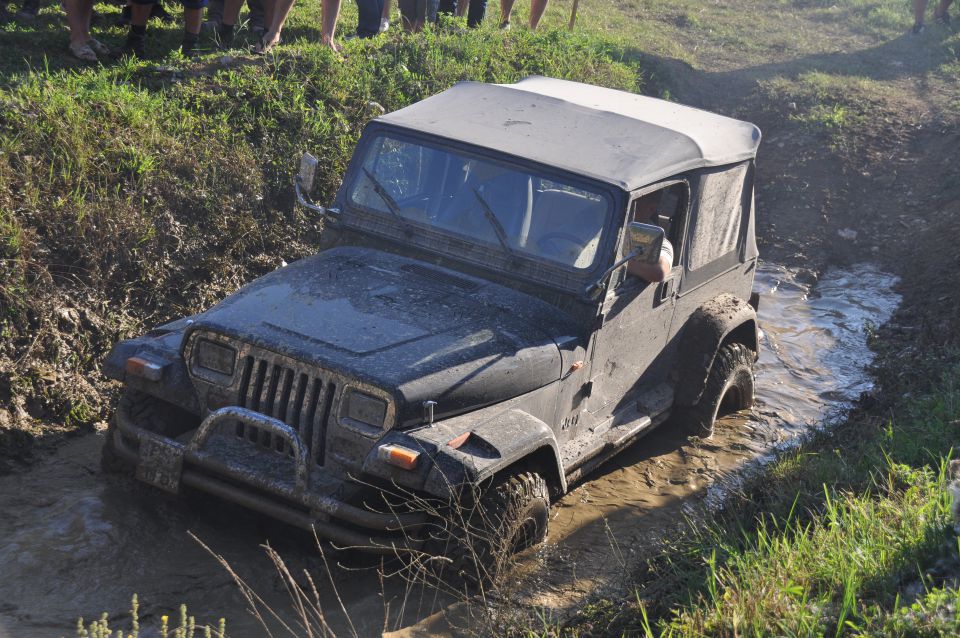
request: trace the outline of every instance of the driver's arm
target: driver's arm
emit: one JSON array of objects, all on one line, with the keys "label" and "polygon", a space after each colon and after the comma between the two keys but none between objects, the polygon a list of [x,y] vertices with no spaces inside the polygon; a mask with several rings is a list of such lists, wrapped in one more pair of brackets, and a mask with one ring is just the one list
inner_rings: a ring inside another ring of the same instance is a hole
[{"label": "driver's arm", "polygon": [[664,238],[658,262],[653,264],[642,261],[640,258],[630,260],[627,265],[627,271],[629,275],[635,276],[652,283],[663,281],[669,274],[672,268],[673,256],[673,248],[669,241]]}]

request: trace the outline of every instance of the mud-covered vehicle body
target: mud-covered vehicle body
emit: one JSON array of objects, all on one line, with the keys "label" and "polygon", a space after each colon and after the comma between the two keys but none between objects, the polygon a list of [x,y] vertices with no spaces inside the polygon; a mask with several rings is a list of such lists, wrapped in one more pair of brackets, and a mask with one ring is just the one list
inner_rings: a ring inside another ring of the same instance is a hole
[{"label": "mud-covered vehicle body", "polygon": [[[757,256],[754,237],[753,178],[759,131],[753,125],[656,99],[548,78],[529,78],[511,86],[463,83],[424,101],[375,119],[366,127],[331,208],[300,200],[326,217],[322,251],[248,284],[206,312],[171,323],[115,346],[104,368],[127,386],[103,453],[106,465],[126,464],[143,481],[173,492],[189,486],[316,532],[337,544],[386,551],[424,543],[429,516],[412,502],[457,504],[475,493],[513,547],[543,538],[551,498],[564,493],[573,481],[671,416],[672,426],[708,436],[718,409],[750,406],[758,341],[752,286]],[[664,236],[675,247],[672,268],[663,282],[648,283],[627,273],[628,258],[656,262]],[[297,187],[309,191],[309,164],[303,164]]]}]

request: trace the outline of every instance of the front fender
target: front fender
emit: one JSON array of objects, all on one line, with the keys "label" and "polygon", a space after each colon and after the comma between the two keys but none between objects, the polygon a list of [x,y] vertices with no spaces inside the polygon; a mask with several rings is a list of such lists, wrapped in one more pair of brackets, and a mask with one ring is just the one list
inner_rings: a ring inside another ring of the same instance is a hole
[{"label": "front fender", "polygon": [[566,481],[559,459],[559,449],[553,432],[547,424],[530,414],[519,409],[508,409],[468,429],[469,434],[464,442],[455,448],[445,443],[437,446],[434,458],[435,462],[424,487],[427,492],[439,496],[453,496],[462,486],[478,484],[493,477],[499,472],[532,455],[536,455],[541,470],[548,474],[545,478],[561,492],[566,490]]}]

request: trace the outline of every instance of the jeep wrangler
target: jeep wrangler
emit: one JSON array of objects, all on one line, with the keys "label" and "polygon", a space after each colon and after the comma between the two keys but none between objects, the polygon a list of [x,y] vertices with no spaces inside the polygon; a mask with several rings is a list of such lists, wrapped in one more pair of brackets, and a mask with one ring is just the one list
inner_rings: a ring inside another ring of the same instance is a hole
[{"label": "jeep wrangler", "polygon": [[[422,548],[457,525],[434,523],[443,508],[470,507],[460,528],[482,520],[490,540],[509,552],[540,542],[546,536],[551,502],[579,478],[663,422],[708,437],[719,414],[751,407],[758,346],[753,184],[759,129],[747,123],[651,97],[534,76],[509,86],[468,82],[368,123],[331,207],[316,205],[310,197],[317,160],[305,154],[295,184],[299,202],[325,219],[320,252],[253,281],[205,312],[170,323],[115,346],[104,364],[107,375],[126,384],[102,452],[105,469],[127,469],[138,479],[169,492],[196,489],[317,533],[337,545],[387,552]],[[664,280],[651,283],[629,274],[629,262],[657,264],[666,241],[673,250]]]}]

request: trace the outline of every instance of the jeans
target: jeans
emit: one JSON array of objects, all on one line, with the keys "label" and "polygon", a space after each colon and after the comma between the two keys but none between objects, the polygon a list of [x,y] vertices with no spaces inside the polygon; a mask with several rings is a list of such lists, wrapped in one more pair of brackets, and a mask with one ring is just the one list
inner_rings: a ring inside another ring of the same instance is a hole
[{"label": "jeans", "polygon": [[358,12],[358,25],[356,31],[358,37],[368,38],[376,36],[379,32],[384,2],[384,0],[357,0]]},{"label": "jeans", "polygon": [[[487,0],[469,0],[469,4],[467,14],[467,23],[469,27],[474,28],[480,26],[484,20],[487,2]],[[454,15],[456,11],[457,0],[440,0],[438,10],[438,14]]]}]

